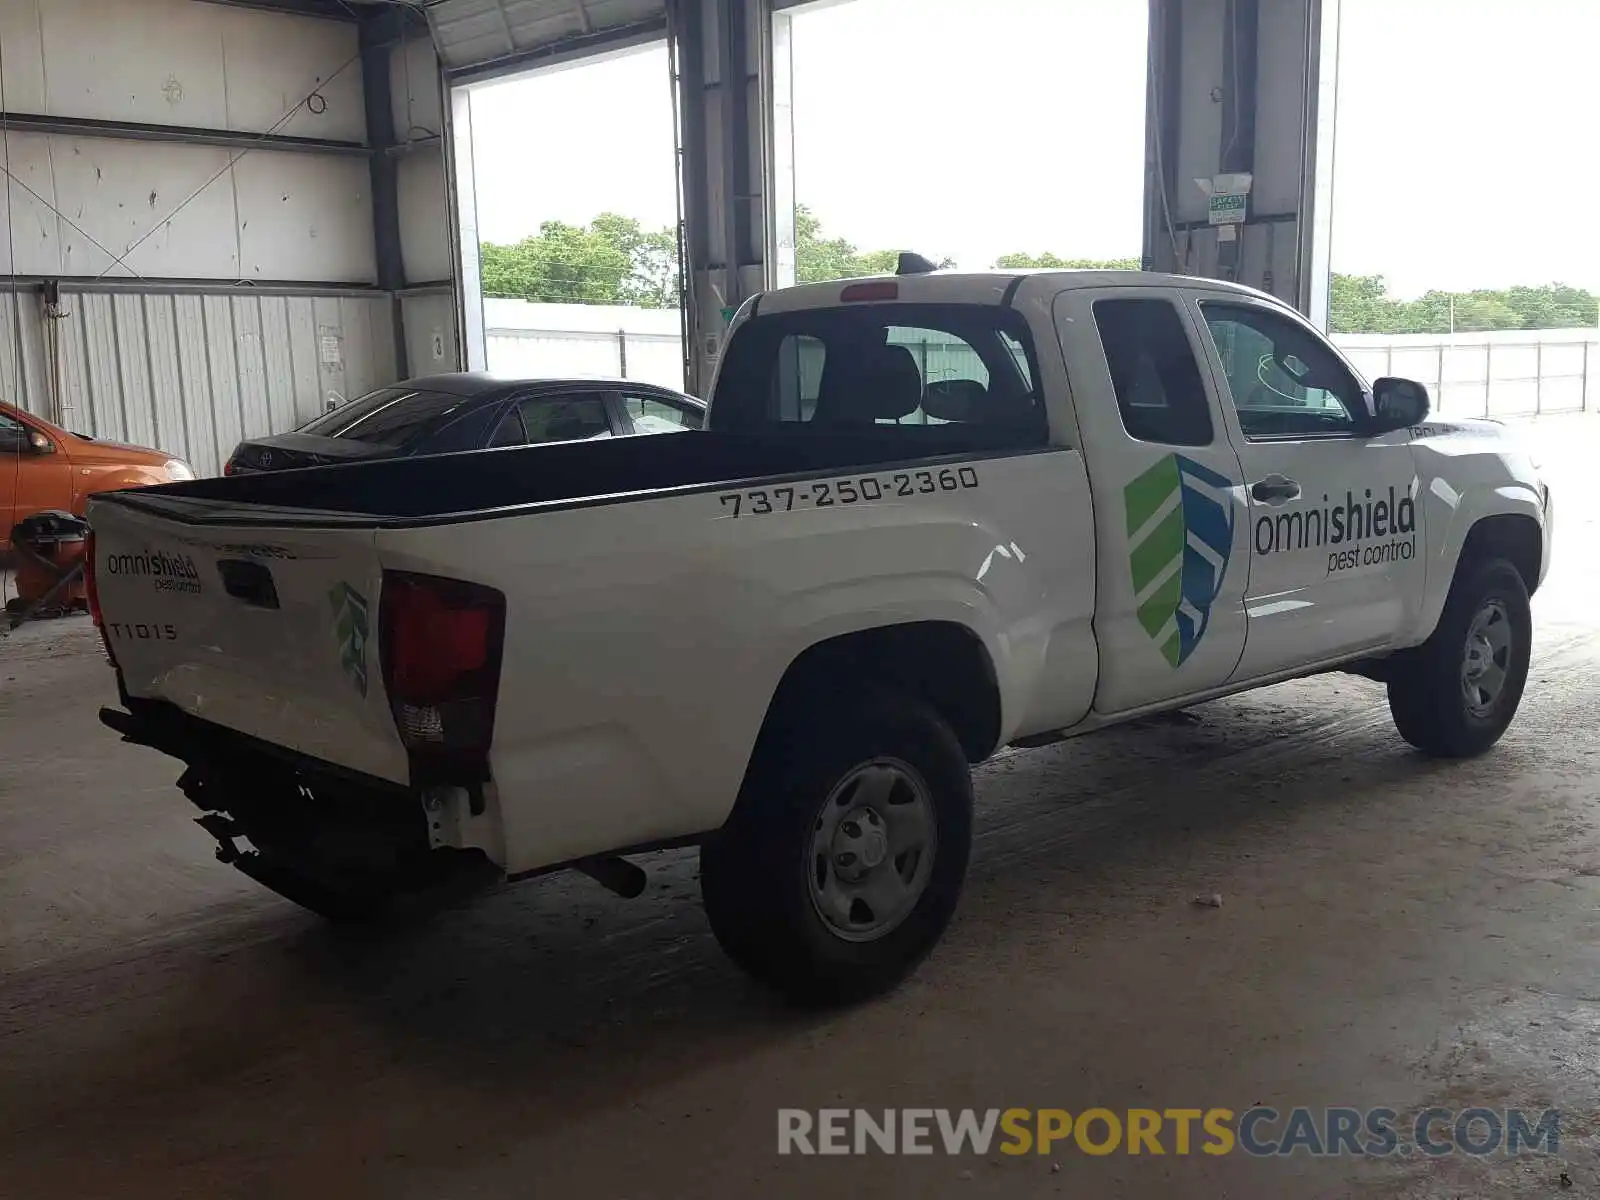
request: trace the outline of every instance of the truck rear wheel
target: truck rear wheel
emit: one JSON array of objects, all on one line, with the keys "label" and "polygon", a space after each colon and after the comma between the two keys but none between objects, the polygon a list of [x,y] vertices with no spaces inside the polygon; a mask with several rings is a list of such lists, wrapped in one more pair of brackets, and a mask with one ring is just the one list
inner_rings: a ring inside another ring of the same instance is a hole
[{"label": "truck rear wheel", "polygon": [[1530,660],[1532,623],[1526,586],[1516,568],[1501,558],[1461,564],[1435,632],[1398,666],[1388,685],[1390,708],[1400,734],[1415,747],[1435,756],[1458,758],[1481,754],[1497,742],[1516,714],[1525,685]]},{"label": "truck rear wheel", "polygon": [[841,1004],[890,989],[916,967],[942,936],[959,900],[970,852],[972,792],[967,760],[951,728],[926,704],[907,696],[876,692],[861,702],[794,709],[763,733],[734,814],[701,852],[702,895],[713,931],[726,952],[749,973],[801,1003]]}]

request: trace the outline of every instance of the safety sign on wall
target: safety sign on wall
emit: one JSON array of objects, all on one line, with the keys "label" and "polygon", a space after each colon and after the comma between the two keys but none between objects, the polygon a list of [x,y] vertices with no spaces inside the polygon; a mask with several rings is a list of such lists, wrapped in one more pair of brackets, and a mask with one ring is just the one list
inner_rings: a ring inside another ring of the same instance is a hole
[{"label": "safety sign on wall", "polygon": [[1208,202],[1208,216],[1210,225],[1232,225],[1245,223],[1248,195],[1242,193],[1215,193],[1210,196]]}]

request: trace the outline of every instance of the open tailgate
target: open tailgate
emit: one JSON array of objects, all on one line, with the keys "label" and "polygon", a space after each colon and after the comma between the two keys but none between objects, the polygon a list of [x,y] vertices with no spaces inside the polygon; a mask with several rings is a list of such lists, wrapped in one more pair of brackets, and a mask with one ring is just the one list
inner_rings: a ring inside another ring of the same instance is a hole
[{"label": "open tailgate", "polygon": [[383,691],[376,641],[381,574],[370,524],[307,521],[301,512],[274,526],[270,512],[249,522],[205,523],[205,508],[226,509],[222,503],[109,496],[91,501],[89,516],[94,533],[94,571],[104,635],[129,697],[168,701],[186,713],[320,760],[400,783],[407,783],[410,769]]}]

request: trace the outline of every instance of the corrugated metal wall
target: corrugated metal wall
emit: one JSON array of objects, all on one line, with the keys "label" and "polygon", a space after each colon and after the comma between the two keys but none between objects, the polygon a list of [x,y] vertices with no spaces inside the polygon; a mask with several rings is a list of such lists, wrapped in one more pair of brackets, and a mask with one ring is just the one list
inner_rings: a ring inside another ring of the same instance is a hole
[{"label": "corrugated metal wall", "polygon": [[40,292],[31,289],[0,296],[0,395],[20,398],[20,406],[72,429],[100,438],[160,447],[189,460],[200,474],[216,474],[240,438],[292,428],[327,408],[396,379],[394,331],[388,296],[302,296],[160,292],[123,293],[75,291],[62,287],[59,317],[51,322],[57,343],[52,356]]}]

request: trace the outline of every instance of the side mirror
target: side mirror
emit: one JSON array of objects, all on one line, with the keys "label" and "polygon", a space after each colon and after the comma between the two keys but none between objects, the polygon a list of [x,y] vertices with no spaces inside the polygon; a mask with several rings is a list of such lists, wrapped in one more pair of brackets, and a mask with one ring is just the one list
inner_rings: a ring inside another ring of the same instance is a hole
[{"label": "side mirror", "polygon": [[37,431],[30,430],[28,434],[28,442],[34,453],[42,455],[52,454],[56,452],[56,448],[53,442],[43,434]]},{"label": "side mirror", "polygon": [[1385,377],[1374,382],[1373,397],[1378,429],[1382,432],[1389,432],[1423,423],[1430,411],[1430,403],[1426,387],[1420,383],[1403,378]]}]

